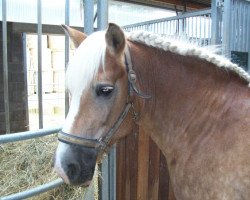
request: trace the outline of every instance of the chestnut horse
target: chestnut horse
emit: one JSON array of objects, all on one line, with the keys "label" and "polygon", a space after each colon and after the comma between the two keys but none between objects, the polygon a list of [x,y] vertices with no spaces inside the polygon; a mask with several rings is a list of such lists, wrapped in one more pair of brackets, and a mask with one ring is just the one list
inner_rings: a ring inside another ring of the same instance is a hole
[{"label": "chestnut horse", "polygon": [[140,127],[141,133],[150,135],[166,157],[173,190],[177,200],[227,200],[250,199],[250,76],[242,69],[224,58],[214,54],[203,48],[196,47],[182,42],[174,41],[144,31],[128,34],[127,38],[120,27],[114,24],[110,24],[106,31],[96,32],[89,36],[64,25],[65,32],[71,37],[77,49],[74,56],[68,65],[66,77],[67,87],[71,97],[70,108],[62,130],[58,135],[59,143],[55,158],[55,169],[66,183],[88,186],[91,182],[97,160],[107,148],[121,138],[131,133],[135,123]]}]

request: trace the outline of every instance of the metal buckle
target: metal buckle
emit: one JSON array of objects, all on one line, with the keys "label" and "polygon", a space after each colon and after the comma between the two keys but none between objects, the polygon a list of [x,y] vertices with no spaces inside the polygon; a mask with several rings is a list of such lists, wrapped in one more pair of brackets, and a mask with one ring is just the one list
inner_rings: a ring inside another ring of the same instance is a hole
[{"label": "metal buckle", "polygon": [[137,78],[136,74],[134,70],[130,69],[128,72],[128,78],[130,83],[135,83],[137,79]]}]

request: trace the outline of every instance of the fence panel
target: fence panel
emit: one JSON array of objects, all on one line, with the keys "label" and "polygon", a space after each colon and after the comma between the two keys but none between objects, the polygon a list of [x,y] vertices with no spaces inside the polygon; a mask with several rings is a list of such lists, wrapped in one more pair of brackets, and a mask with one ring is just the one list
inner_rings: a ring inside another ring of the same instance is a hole
[{"label": "fence panel", "polygon": [[127,31],[144,30],[154,32],[163,35],[178,37],[182,37],[192,42],[194,42],[201,46],[205,46],[211,44],[211,9],[206,9],[208,10],[203,10],[185,14],[178,16],[166,18],[139,23],[134,24],[122,27]]},{"label": "fence panel", "polygon": [[[12,134],[0,135],[0,144],[3,144],[11,142],[16,142],[24,140],[32,139],[34,138],[41,137],[52,134],[57,133],[62,128],[53,128],[51,129],[43,129],[35,131],[29,131]],[[2,197],[0,197],[1,200],[10,200],[23,199],[31,197],[47,191],[55,188],[63,184],[63,180],[61,179],[57,179],[57,180],[44,184],[28,190],[14,194]]]}]

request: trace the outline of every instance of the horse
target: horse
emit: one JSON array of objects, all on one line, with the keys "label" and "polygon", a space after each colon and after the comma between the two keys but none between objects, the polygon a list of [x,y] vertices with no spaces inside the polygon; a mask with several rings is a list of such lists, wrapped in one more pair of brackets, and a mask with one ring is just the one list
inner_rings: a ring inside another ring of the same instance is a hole
[{"label": "horse", "polygon": [[88,186],[92,179],[96,163],[108,149],[111,145],[132,132],[134,125],[138,126],[140,134],[148,134],[161,150],[167,161],[171,181],[174,194],[177,200],[209,200],[250,199],[250,77],[248,73],[222,56],[217,55],[208,48],[204,48],[144,31],[125,33],[118,25],[111,23],[105,31],[96,32],[88,36],[67,26],[62,26],[76,46],[75,56],[69,62],[66,74],[66,83],[70,98],[70,108],[62,129],[58,134],[59,143],[55,155],[54,168],[67,184]]}]

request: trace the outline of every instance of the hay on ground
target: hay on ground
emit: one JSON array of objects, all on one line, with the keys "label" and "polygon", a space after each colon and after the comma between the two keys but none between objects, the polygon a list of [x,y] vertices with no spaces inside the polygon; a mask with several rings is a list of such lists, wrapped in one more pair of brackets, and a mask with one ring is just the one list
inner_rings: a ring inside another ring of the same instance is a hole
[{"label": "hay on ground", "polygon": [[[4,196],[23,191],[46,183],[54,180],[58,178],[57,174],[53,171],[52,160],[57,144],[55,135],[48,136],[19,142],[4,144],[0,146],[0,196]],[[29,199],[44,200],[60,200],[65,199],[70,200],[79,199],[83,199],[84,191],[85,189],[81,187],[74,187],[64,184],[57,188]]]}]

